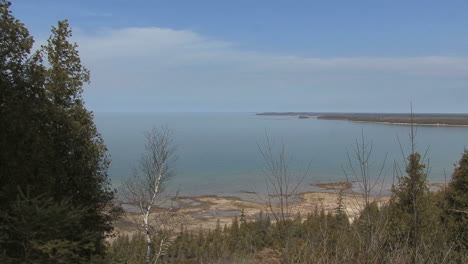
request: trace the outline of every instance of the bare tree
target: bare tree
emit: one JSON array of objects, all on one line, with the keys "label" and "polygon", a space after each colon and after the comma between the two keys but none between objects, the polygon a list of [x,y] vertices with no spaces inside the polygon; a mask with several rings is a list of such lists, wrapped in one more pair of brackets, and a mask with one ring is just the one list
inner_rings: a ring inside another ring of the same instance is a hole
[{"label": "bare tree", "polygon": [[379,164],[375,171],[374,167],[376,165],[375,161],[371,160],[373,152],[373,141],[366,141],[362,130],[361,135],[361,139],[356,141],[352,147],[352,151],[347,153],[348,163],[348,167],[343,169],[344,174],[348,182],[355,181],[358,185],[359,190],[364,202],[364,207],[368,207],[371,202],[371,194],[376,187],[380,187],[380,191],[381,193],[384,181],[384,176],[383,174],[387,157],[387,153],[381,164]]},{"label": "bare tree", "polygon": [[380,187],[379,193],[382,193],[384,184],[384,171],[387,155],[380,164],[372,160],[373,152],[373,142],[365,139],[364,133],[362,130],[360,140],[356,139],[355,143],[352,147],[352,151],[347,153],[348,161],[348,166],[342,168],[348,182],[353,181],[358,185],[359,192],[358,196],[362,199],[362,202],[356,201],[351,209],[357,211],[360,215],[357,220],[363,224],[364,230],[364,237],[361,237],[361,232],[355,232],[357,238],[364,247],[363,252],[370,258],[368,254],[380,247],[380,241],[378,240],[386,225],[387,220],[385,214],[378,214],[378,219],[372,216],[372,208],[371,203],[376,200],[371,198],[375,188]]},{"label": "bare tree", "polygon": [[290,168],[290,161],[285,150],[285,146],[283,141],[277,145],[270,138],[265,132],[265,140],[262,145],[258,144],[258,148],[266,164],[264,171],[267,191],[266,202],[269,212],[274,218],[282,234],[282,242],[284,250],[282,254],[284,263],[290,263],[292,258],[294,258],[293,254],[290,249],[290,241],[294,232],[294,225],[290,225],[287,221],[292,219],[292,203],[299,199],[300,187],[309,173],[310,163],[304,173],[300,173]]},{"label": "bare tree", "polygon": [[265,172],[265,176],[267,192],[267,205],[270,212],[277,222],[284,221],[290,218],[291,214],[291,202],[297,200],[299,193],[299,188],[307,175],[310,167],[310,163],[306,170],[303,174],[299,174],[289,168],[289,162],[285,149],[284,143],[279,144],[279,146],[275,146],[275,142],[271,140],[266,132],[264,145],[257,144],[258,148],[266,164]]},{"label": "bare tree", "polygon": [[[158,224],[158,217],[150,218],[156,207],[161,207],[169,202],[169,197],[165,191],[168,182],[174,175],[173,164],[176,159],[173,138],[173,131],[165,127],[156,128],[144,133],[146,141],[145,146],[145,151],[140,160],[139,165],[134,171],[133,175],[124,184],[124,197],[128,203],[137,207],[140,215],[141,226],[146,235],[147,246],[146,259],[146,263],[150,264],[152,257],[152,241],[154,234],[160,231],[164,231],[165,225],[167,226],[167,220],[174,216],[171,214],[172,208],[164,208],[162,213],[159,218],[160,222]],[[156,263],[163,251],[167,246],[167,237],[163,237],[160,242],[159,249],[153,262]],[[165,213],[167,217],[161,218]],[[163,223],[161,219],[165,219]]]}]

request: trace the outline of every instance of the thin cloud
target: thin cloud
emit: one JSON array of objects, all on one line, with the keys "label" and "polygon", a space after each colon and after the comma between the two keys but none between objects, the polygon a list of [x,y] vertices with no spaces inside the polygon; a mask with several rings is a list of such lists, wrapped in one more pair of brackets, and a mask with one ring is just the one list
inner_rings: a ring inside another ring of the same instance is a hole
[{"label": "thin cloud", "polygon": [[93,17],[112,17],[112,13],[104,12],[98,12],[88,11],[84,11],[86,12],[82,12],[83,17],[84,16]]},{"label": "thin cloud", "polygon": [[[430,57],[405,57],[397,58],[375,57],[340,58],[315,58],[270,54],[266,54],[259,52],[252,52],[238,51],[232,43],[210,39],[190,31],[151,27],[152,28],[128,28],[117,30],[104,30],[98,35],[89,36],[85,34],[78,37],[80,48],[89,58],[112,60],[129,58],[136,56],[142,56],[146,60],[154,60],[154,63],[169,67],[176,65],[181,66],[199,64],[227,65],[235,66],[241,64],[243,68],[271,71],[285,71],[316,72],[333,70],[339,72],[347,71],[352,72],[374,72],[378,71],[382,72],[420,75],[461,76],[468,76],[468,58],[463,58],[434,56]],[[165,61],[158,61],[157,58],[165,58]]]},{"label": "thin cloud", "polygon": [[[450,79],[468,79],[468,58],[431,56],[425,57],[400,57],[314,58],[289,55],[264,53],[260,51],[245,51],[237,49],[235,44],[210,38],[191,31],[153,27],[141,28],[107,29],[92,33],[78,31],[76,38],[84,64],[89,67],[92,73],[92,89],[88,94],[93,104],[100,104],[98,97],[106,95],[107,106],[140,109],[176,111],[181,107],[185,110],[195,108],[210,111],[246,108],[251,105],[253,109],[275,105],[287,98],[303,110],[311,103],[303,98],[309,97],[323,107],[323,102],[329,101],[342,102],[352,106],[352,101],[369,104],[381,101],[385,103],[390,98],[399,99],[394,95],[395,89],[405,91],[408,98],[403,99],[405,108],[409,99],[413,99],[427,89],[432,90],[427,103],[450,98],[451,94],[447,90],[454,89],[460,93],[460,83]],[[218,109],[220,105],[229,106],[229,109]],[[153,98],[151,102],[144,102],[148,98]],[[181,100],[181,94],[188,97]],[[361,102],[364,98],[369,102]]]}]

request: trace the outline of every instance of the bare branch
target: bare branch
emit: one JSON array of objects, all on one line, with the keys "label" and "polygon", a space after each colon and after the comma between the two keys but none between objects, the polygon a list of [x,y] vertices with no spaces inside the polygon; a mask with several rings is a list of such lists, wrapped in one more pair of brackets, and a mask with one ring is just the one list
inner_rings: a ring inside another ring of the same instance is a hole
[{"label": "bare branch", "polygon": [[291,215],[291,203],[297,199],[300,192],[299,190],[304,180],[309,174],[311,163],[310,161],[304,173],[300,175],[290,169],[289,164],[289,160],[287,156],[283,139],[279,145],[275,145],[275,142],[269,137],[267,132],[265,130],[265,140],[262,145],[257,144],[258,149],[265,163],[265,167],[264,171],[265,175],[265,181],[267,192],[267,203],[270,215],[271,213],[277,222],[289,219]]},{"label": "bare branch", "polygon": [[165,233],[160,239],[160,247],[158,252],[156,252],[154,263],[156,263],[168,244],[168,230],[174,230],[176,226],[170,226],[169,223],[175,223],[172,208],[159,208],[158,217],[152,218],[151,215],[160,203],[167,201],[168,197],[165,193],[167,185],[171,178],[175,175],[174,168],[174,163],[177,158],[175,155],[175,148],[173,138],[173,131],[164,126],[160,128],[154,128],[144,134],[146,140],[145,147],[145,151],[141,157],[137,168],[135,168],[133,174],[123,185],[123,195],[127,203],[137,207],[141,217],[142,228],[145,232],[147,242],[146,263],[149,264],[153,258],[151,250],[152,244],[152,237],[157,233]]}]

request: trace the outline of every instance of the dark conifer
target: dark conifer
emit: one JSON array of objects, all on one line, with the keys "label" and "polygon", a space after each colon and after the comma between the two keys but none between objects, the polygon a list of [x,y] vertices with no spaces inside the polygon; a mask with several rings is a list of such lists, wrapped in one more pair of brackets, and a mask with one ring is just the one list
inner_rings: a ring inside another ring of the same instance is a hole
[{"label": "dark conifer", "polygon": [[451,231],[451,236],[456,244],[456,249],[460,252],[468,252],[468,151],[466,148],[454,172],[451,181],[448,186],[447,193],[447,205],[446,212],[449,218],[449,228]]},{"label": "dark conifer", "polygon": [[[71,221],[74,225],[60,233],[54,232],[37,237],[34,243],[41,248],[61,247],[60,252],[71,251],[79,254],[79,258],[89,259],[96,254],[104,254],[104,240],[108,232],[112,230],[110,211],[114,194],[110,187],[107,176],[108,161],[106,157],[106,148],[93,122],[93,114],[85,109],[81,96],[83,85],[89,81],[89,73],[81,64],[76,44],[69,43],[71,32],[66,21],[59,22],[57,27],[53,27],[48,43],[35,54],[31,54],[33,40],[22,23],[14,18],[9,11],[10,3],[4,0],[0,0],[0,177],[0,211],[4,214],[0,221],[1,231],[0,237],[9,236],[8,246],[0,239],[2,254],[20,259],[25,257],[29,254],[21,244],[33,243],[32,237],[22,238],[18,230],[8,226],[13,216],[27,218],[33,216],[28,212],[15,212],[16,201],[24,199],[20,193],[27,193],[26,205],[31,202],[43,202],[44,206],[39,206],[45,213],[57,207],[64,208],[64,200],[71,216],[80,211],[79,221]],[[61,240],[65,241],[61,245],[49,243]],[[80,248],[79,252],[72,248],[65,249],[65,246]],[[51,234],[57,235],[56,239]]]}]

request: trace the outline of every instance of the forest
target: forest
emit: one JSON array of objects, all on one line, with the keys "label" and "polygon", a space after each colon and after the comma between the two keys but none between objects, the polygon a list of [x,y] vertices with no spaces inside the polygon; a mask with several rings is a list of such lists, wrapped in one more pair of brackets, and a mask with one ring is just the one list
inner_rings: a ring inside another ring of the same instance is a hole
[{"label": "forest", "polygon": [[[93,121],[93,113],[85,108],[82,96],[83,88],[89,81],[90,72],[81,64],[77,44],[70,41],[72,33],[67,20],[61,21],[52,28],[50,37],[44,45],[34,48],[34,40],[23,23],[12,15],[9,1],[0,0],[0,263],[247,263],[468,263],[468,149],[463,152],[446,186],[437,192],[431,192],[427,178],[427,164],[412,142],[412,151],[406,157],[406,166],[392,187],[390,199],[385,203],[376,203],[369,195],[368,175],[362,175],[364,204],[359,216],[352,219],[346,214],[341,200],[337,199],[336,210],[327,212],[318,207],[305,214],[294,214],[287,210],[289,192],[282,192],[278,197],[281,211],[267,210],[254,219],[248,219],[242,214],[233,218],[231,224],[217,226],[212,229],[189,230],[184,224],[176,221],[162,222],[152,213],[167,178],[173,175],[167,162],[171,159],[170,134],[166,129],[147,134],[148,148],[153,155],[142,161],[141,177],[151,180],[149,185],[131,185],[141,178],[131,178],[126,190],[139,202],[142,215],[146,217],[140,232],[119,235],[113,232],[115,224],[125,212],[116,201],[118,193],[110,184],[107,169],[110,161],[105,144]],[[282,159],[277,160],[268,149],[263,154],[270,166],[273,179],[284,179]],[[365,172],[367,164],[364,151],[360,164]],[[153,195],[139,196],[142,186]]]}]

